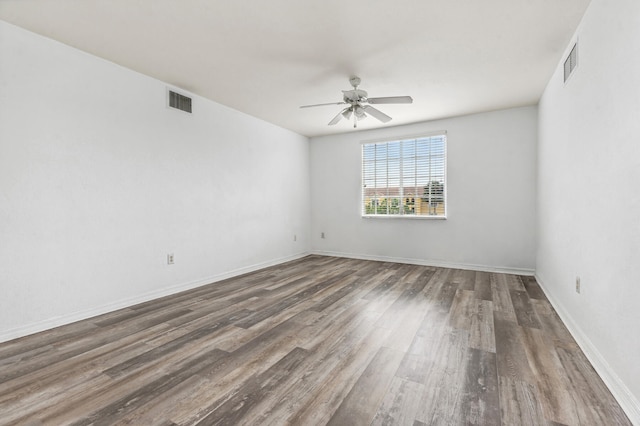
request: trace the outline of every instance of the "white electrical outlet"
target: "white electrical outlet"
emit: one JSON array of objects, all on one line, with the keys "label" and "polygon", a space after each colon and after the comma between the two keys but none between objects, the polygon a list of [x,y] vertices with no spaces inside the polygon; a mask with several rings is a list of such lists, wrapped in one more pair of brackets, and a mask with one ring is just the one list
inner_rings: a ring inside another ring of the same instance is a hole
[{"label": "white electrical outlet", "polygon": [[325,237],[325,233],[323,232],[321,232],[321,238],[324,239]]},{"label": "white electrical outlet", "polygon": [[576,276],[576,280],[575,285],[576,292],[580,294],[581,290],[581,286],[580,277],[578,276]]},{"label": "white electrical outlet", "polygon": [[169,253],[168,255],[167,253],[167,264],[170,265],[174,264],[174,255],[173,253]]},{"label": "white electrical outlet", "polygon": [[297,241],[297,235],[294,234],[293,239],[294,242]]}]

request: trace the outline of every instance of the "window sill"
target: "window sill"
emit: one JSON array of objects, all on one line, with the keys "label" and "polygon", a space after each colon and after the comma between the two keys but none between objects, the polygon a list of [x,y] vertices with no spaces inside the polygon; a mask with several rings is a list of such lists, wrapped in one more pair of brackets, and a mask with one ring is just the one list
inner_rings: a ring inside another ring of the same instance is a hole
[{"label": "window sill", "polygon": [[420,220],[446,220],[448,216],[429,216],[407,215],[362,215],[361,218],[366,219],[399,219]]}]

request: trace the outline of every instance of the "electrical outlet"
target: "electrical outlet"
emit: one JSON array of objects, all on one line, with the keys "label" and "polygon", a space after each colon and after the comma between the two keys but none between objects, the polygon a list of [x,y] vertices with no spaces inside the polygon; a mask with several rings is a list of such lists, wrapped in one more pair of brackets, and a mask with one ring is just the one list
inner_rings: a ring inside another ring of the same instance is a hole
[{"label": "electrical outlet", "polygon": [[167,253],[167,264],[170,265],[174,264],[174,255],[173,253],[169,253],[168,255]]},{"label": "electrical outlet", "polygon": [[294,242],[297,241],[297,235],[294,234],[293,239]]},{"label": "electrical outlet", "polygon": [[580,294],[581,290],[581,286],[580,277],[578,276],[576,276],[575,288],[577,293]]},{"label": "electrical outlet", "polygon": [[323,232],[321,232],[321,238],[324,239],[325,239],[325,233]]}]

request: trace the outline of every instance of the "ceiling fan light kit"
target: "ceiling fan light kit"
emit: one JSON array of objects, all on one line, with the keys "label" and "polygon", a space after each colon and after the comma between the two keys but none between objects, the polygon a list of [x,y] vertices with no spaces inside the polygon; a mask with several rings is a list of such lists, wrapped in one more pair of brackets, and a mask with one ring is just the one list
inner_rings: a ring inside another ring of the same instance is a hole
[{"label": "ceiling fan light kit", "polygon": [[372,116],[383,123],[389,122],[392,118],[381,111],[371,106],[371,104],[411,104],[414,100],[409,96],[378,97],[370,98],[367,92],[358,88],[361,81],[359,77],[353,76],[349,81],[353,88],[352,90],[343,91],[343,101],[340,102],[306,105],[299,107],[304,108],[332,105],[349,105],[337,114],[327,125],[336,125],[343,117],[349,121],[353,116],[354,128],[357,128],[357,121],[367,118],[367,114]]}]

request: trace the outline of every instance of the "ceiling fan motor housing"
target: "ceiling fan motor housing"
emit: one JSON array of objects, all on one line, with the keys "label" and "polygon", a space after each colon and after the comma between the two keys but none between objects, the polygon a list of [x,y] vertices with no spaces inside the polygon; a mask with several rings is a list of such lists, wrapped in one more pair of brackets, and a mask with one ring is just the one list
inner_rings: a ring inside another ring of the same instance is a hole
[{"label": "ceiling fan motor housing", "polygon": [[365,101],[368,95],[366,91],[362,90],[354,89],[355,90],[343,91],[343,98],[345,102],[353,105],[359,102]]}]

